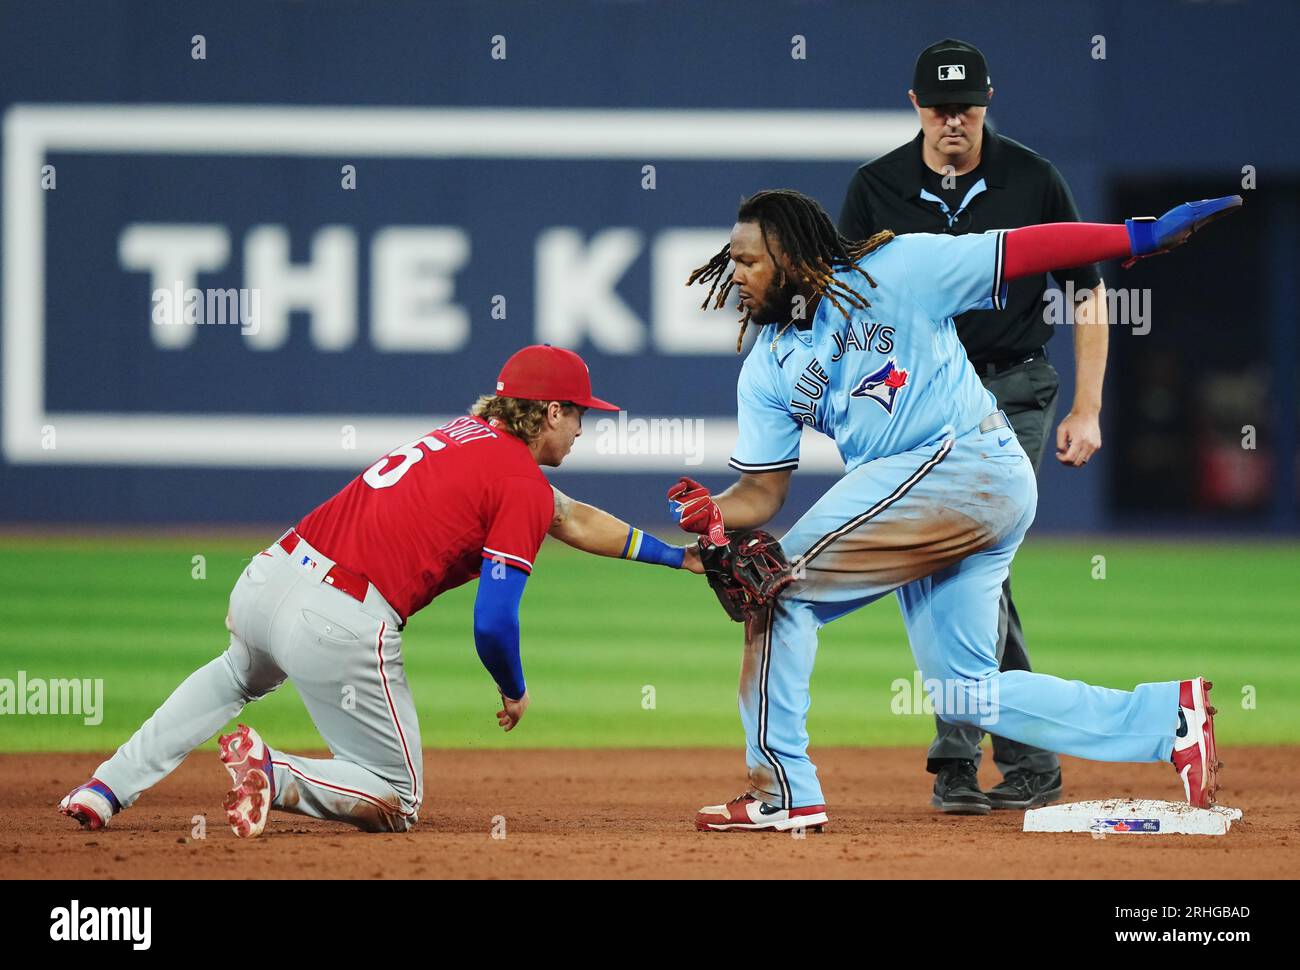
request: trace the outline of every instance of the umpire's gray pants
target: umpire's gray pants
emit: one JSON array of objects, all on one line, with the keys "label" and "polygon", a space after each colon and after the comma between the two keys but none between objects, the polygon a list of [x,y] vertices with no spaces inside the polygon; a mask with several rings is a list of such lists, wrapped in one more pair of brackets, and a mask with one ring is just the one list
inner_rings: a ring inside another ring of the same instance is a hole
[{"label": "umpire's gray pants", "polygon": [[[1040,466],[1053,429],[1059,388],[1059,374],[1045,358],[1040,358],[982,380],[1008,418],[1036,473]],[[935,774],[946,759],[967,759],[980,763],[983,732],[975,727],[951,724],[936,717],[937,734],[928,751],[928,770]],[[1001,671],[1031,669],[1019,616],[1011,596],[1010,577],[1003,584],[1000,603],[997,657]],[[1002,774],[1018,769],[1039,773],[1057,770],[1059,763],[1056,753],[992,735],[994,762]]]},{"label": "umpire's gray pants", "polygon": [[363,604],[322,581],[334,562],[301,540],[291,556],[277,544],[252,558],[231,593],[228,619],[230,646],[226,652],[190,675],[96,774],[127,807],[242,711],[243,707],[291,679],[334,758],[305,759],[274,748],[274,738],[262,737],[271,749],[275,791],[273,808],[321,818],[346,821],[368,831],[405,831],[415,823],[423,792],[423,767],[418,723],[401,656],[400,619],[372,584]]}]

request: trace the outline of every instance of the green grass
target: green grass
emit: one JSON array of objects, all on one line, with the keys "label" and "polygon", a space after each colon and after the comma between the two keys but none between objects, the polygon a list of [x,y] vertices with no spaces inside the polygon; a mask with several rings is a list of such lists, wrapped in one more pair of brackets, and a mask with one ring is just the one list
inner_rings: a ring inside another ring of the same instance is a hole
[{"label": "green grass", "polygon": [[[552,542],[543,553],[523,605],[524,660],[534,704],[520,728],[507,737],[494,725],[495,691],[474,652],[470,618],[474,584],[453,591],[415,617],[405,632],[405,662],[417,702],[425,747],[552,747],[737,745],[742,741],[735,701],[741,629],[724,617],[702,579],[665,569],[585,557]],[[1078,542],[1030,541],[1017,558],[1013,579],[1036,670],[1118,688],[1203,672],[1215,681],[1221,744],[1300,742],[1300,598],[1296,594],[1300,550],[1284,545],[1140,542],[1099,537]],[[230,586],[261,538],[0,539],[0,678],[103,678],[103,723],[87,727],[78,716],[0,714],[0,751],[112,749],[124,740],[189,672],[225,649],[223,619]],[[809,727],[816,745],[925,745],[931,734],[930,718],[891,713],[891,684],[914,670],[896,605],[890,597],[823,629]],[[322,744],[290,685],[247,710],[246,717],[279,747],[319,748]],[[194,555],[206,556],[206,579],[191,578]],[[1106,557],[1106,578],[1092,579],[1094,555]],[[646,686],[654,687],[654,710],[641,705]]]}]

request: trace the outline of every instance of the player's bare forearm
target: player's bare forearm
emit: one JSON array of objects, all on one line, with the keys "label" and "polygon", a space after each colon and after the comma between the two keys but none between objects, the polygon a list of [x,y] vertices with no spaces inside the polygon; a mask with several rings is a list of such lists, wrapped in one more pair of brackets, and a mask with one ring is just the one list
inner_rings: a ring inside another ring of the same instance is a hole
[{"label": "player's bare forearm", "polygon": [[627,523],[600,509],[572,499],[554,487],[555,509],[549,533],[553,537],[583,551],[597,555],[616,557],[620,555],[626,539],[629,527]]},{"label": "player's bare forearm", "polygon": [[599,508],[573,499],[554,487],[555,509],[549,533],[553,537],[587,553],[615,558],[624,558],[680,567],[683,563],[681,547],[669,547],[615,516]]},{"label": "player's bare forearm", "polygon": [[786,470],[754,474],[743,474],[737,482],[714,498],[722,513],[724,523],[728,529],[752,529],[766,524],[779,512],[788,493],[791,471]]},{"label": "player's bare forearm", "polygon": [[1061,463],[1074,467],[1082,467],[1101,446],[1100,413],[1109,334],[1108,308],[1104,281],[1088,293],[1088,297],[1076,306],[1074,315],[1075,391],[1071,410],[1057,427],[1056,456]]}]

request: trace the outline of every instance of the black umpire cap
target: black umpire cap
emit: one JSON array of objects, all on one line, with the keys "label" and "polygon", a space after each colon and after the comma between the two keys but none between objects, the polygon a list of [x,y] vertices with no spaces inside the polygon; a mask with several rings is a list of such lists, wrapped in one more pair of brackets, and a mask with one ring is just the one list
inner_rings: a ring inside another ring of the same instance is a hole
[{"label": "black umpire cap", "polygon": [[991,83],[984,55],[974,46],[959,40],[948,38],[930,46],[921,52],[916,62],[912,87],[920,106],[925,107],[947,104],[960,104],[986,106],[990,103],[988,93]]}]

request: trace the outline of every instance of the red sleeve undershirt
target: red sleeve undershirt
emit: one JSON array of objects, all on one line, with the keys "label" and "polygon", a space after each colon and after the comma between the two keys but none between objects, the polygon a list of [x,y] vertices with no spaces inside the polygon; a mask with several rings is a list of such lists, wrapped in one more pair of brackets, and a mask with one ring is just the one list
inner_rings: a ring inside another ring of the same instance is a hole
[{"label": "red sleeve undershirt", "polygon": [[1055,223],[1012,229],[1005,233],[1003,279],[1010,280],[1099,261],[1129,257],[1131,253],[1127,227],[1123,224]]}]

